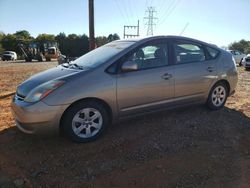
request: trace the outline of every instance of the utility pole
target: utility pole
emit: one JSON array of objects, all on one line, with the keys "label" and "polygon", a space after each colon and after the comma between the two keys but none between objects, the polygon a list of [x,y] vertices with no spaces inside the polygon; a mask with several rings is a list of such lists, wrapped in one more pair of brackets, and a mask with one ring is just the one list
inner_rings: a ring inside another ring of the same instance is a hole
[{"label": "utility pole", "polygon": [[[128,25],[124,25],[124,40],[126,38],[139,37],[139,21],[138,19],[137,26],[135,24],[134,26]],[[126,29],[134,29],[135,30],[136,28],[136,34],[128,34],[126,31]]]},{"label": "utility pole", "polygon": [[95,41],[94,26],[94,0],[89,0],[89,51],[93,50],[94,48],[95,50]]},{"label": "utility pole", "polygon": [[154,17],[154,13],[156,13],[155,8],[151,6],[152,7],[148,7],[146,12],[148,15],[148,16],[143,18],[148,21],[144,24],[147,25],[148,29],[147,27],[147,36],[153,36],[153,28],[156,24],[154,22],[155,19],[159,19],[156,17]]}]

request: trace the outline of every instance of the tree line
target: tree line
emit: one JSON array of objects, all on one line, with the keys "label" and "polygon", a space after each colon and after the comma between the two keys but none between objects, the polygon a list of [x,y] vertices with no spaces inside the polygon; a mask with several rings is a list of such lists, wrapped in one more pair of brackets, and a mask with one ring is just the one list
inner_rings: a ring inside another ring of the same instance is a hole
[{"label": "tree line", "polygon": [[[36,37],[31,36],[29,32],[25,30],[20,30],[22,31],[18,31],[13,34],[5,34],[1,32],[0,33],[0,55],[4,50],[15,51],[19,56],[23,55],[18,45],[21,43],[26,44],[30,44],[28,43],[33,42],[56,41],[58,43],[61,53],[69,57],[78,57],[88,52],[89,50],[89,40],[88,36],[84,34],[82,35],[71,34],[67,35],[63,32],[58,34],[59,35],[45,34],[40,34]],[[95,38],[96,46],[98,47],[114,40],[116,40],[120,39],[119,35],[115,33],[113,34],[108,35],[110,36],[99,36]]]},{"label": "tree line", "polygon": [[237,42],[234,42],[229,45],[229,49],[232,50],[237,50],[246,54],[250,54],[250,41],[247,41],[243,39]]},{"label": "tree line", "polygon": [[[0,54],[6,50],[15,51],[20,57],[22,54],[18,45],[21,42],[27,44],[31,42],[41,42],[49,40],[50,41],[56,41],[58,42],[61,53],[69,57],[78,57],[88,52],[89,50],[89,40],[88,36],[84,34],[82,35],[71,34],[67,35],[62,32],[57,35],[47,34],[40,34],[36,37],[31,36],[29,32],[25,30],[15,32],[14,34],[5,34],[0,31]],[[250,54],[250,42],[243,39],[232,43],[227,47],[232,50],[237,50],[242,52],[246,54]],[[115,33],[108,36],[99,36],[95,38],[96,46],[98,47],[103,45],[114,40],[120,39],[119,35]]]}]

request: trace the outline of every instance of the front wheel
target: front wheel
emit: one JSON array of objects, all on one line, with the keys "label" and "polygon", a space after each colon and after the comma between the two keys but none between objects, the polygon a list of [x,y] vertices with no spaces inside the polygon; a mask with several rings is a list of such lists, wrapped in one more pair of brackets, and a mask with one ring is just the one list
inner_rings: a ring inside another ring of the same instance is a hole
[{"label": "front wheel", "polygon": [[62,122],[63,129],[67,136],[71,139],[76,142],[81,142],[79,143],[87,142],[95,140],[102,135],[103,132],[108,125],[109,123],[109,117],[107,112],[103,105],[94,101],[83,101],[85,102],[80,102],[74,105],[68,110],[66,112],[63,117]]},{"label": "front wheel", "polygon": [[228,90],[227,86],[223,83],[217,83],[211,90],[207,100],[207,106],[212,110],[217,110],[222,109],[227,99],[228,95]]}]

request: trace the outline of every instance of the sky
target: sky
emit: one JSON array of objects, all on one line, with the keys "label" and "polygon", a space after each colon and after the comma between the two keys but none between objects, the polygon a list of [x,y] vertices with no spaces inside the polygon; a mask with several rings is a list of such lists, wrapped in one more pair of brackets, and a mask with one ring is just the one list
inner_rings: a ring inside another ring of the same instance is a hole
[{"label": "sky", "polygon": [[[149,16],[146,11],[148,7],[154,7],[155,10],[154,17],[159,18],[154,20],[155,26],[153,29],[153,35],[180,35],[201,40],[221,46],[226,46],[231,43],[243,39],[250,40],[250,27],[249,23],[250,17],[249,10],[250,4],[250,0],[94,0],[95,18],[95,36],[107,36],[112,33],[117,33],[123,39],[123,25],[137,25],[137,20],[140,20],[140,37],[147,36],[147,20],[143,18]],[[56,34],[63,32],[66,34],[76,33],[75,34],[88,34],[88,0],[0,0],[0,31],[7,33],[14,33],[20,30],[28,30],[34,38],[40,33]],[[126,31],[132,34],[133,30]]]}]

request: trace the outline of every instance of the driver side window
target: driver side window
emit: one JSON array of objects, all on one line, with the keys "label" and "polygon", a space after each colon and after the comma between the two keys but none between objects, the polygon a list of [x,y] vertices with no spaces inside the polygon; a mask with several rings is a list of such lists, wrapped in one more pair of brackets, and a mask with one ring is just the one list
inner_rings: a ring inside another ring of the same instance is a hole
[{"label": "driver side window", "polygon": [[164,66],[168,65],[168,52],[167,45],[165,44],[160,43],[158,44],[151,44],[141,47],[140,47],[130,54],[126,60],[127,61],[131,61],[137,64],[138,70],[142,70],[147,69]]}]

